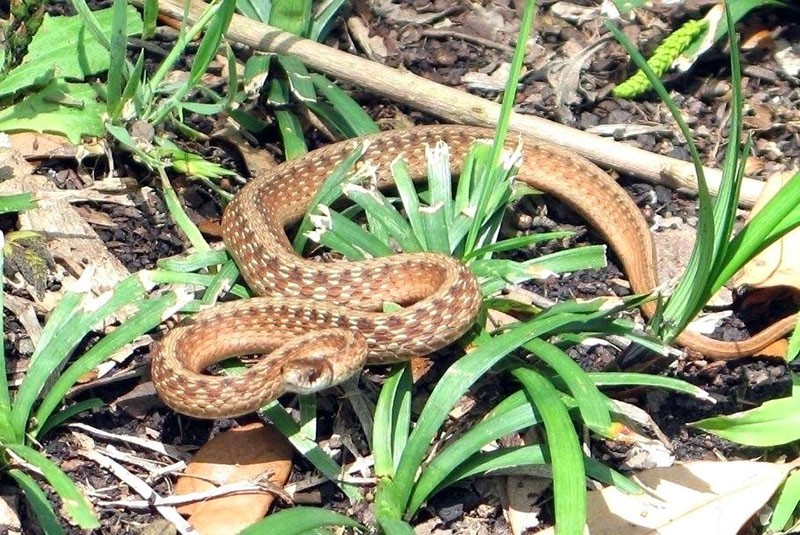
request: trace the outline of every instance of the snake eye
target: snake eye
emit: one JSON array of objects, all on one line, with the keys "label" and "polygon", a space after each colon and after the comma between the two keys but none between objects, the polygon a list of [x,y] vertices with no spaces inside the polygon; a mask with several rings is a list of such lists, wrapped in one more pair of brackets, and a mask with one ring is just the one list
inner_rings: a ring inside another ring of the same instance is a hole
[{"label": "snake eye", "polygon": [[319,391],[333,386],[333,373],[329,365],[323,359],[313,358],[302,358],[291,361],[283,366],[281,372],[282,381],[286,390],[297,393],[306,394]]}]

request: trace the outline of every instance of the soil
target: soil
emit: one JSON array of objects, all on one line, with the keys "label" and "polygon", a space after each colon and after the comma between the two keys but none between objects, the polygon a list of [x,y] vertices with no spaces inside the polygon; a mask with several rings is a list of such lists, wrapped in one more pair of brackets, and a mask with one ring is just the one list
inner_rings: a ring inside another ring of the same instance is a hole
[{"label": "soil", "polygon": [[[631,72],[622,48],[609,41],[584,60],[577,83],[570,86],[569,71],[577,54],[606,35],[594,3],[541,1],[534,40],[517,101],[519,111],[534,114],[585,130],[610,126],[650,125],[651,130],[625,138],[625,143],[688,161],[688,155],[664,106],[651,96],[635,102],[612,98],[609,90]],[[510,59],[519,26],[519,11],[512,2],[468,2],[464,0],[354,1],[350,15],[366,23],[370,36],[386,48],[384,63],[497,100],[500,92],[484,84],[479,89],[467,81],[479,74],[488,78]],[[766,358],[719,362],[683,357],[664,372],[702,387],[718,402],[713,405],[675,394],[629,391],[624,398],[646,408],[666,436],[677,460],[752,458],[763,454],[690,429],[686,424],[704,417],[744,410],[788,393],[792,383],[786,365]],[[775,58],[779,41],[796,42],[800,29],[797,13],[764,8],[749,15],[739,26],[744,41],[755,43],[742,55],[747,125],[754,139],[751,177],[767,177],[800,164],[799,123],[800,80],[784,71]],[[73,420],[113,434],[138,436],[177,446],[200,446],[218,431],[253,418],[209,423],[178,416],[159,403],[147,386],[145,371],[149,356],[145,346],[125,368],[115,372],[121,379],[84,387],[74,400],[97,396],[109,404]],[[694,132],[704,163],[718,167],[724,154],[730,71],[725,47],[718,47],[704,56],[688,74],[667,76],[668,86]],[[184,252],[188,244],[164,213],[152,213],[150,209],[90,203],[85,206],[108,215],[112,224],[94,227],[110,249],[131,271],[154,267],[157,260]],[[498,484],[479,479],[433,498],[415,521],[418,533],[511,533],[503,514]],[[93,500],[104,502],[139,498],[95,462],[74,455],[78,445],[74,429],[62,427],[43,438],[43,448],[75,479],[96,490]],[[574,239],[545,245],[530,255],[602,241],[565,207],[549,201],[545,204],[521,203],[510,216],[509,233],[568,228],[580,230]],[[623,275],[612,259],[609,268],[539,281],[525,288],[551,300],[627,293]],[[623,28],[646,52],[683,21],[703,15],[712,2],[697,0],[637,11],[639,19]],[[676,191],[619,177],[649,219],[677,217],[686,226],[697,220],[694,200]],[[150,533],[165,525],[154,509],[136,510],[112,505],[96,505],[105,534]],[[341,403],[335,392],[323,395],[320,437],[345,428],[364,455],[367,443],[347,403]],[[210,229],[221,208],[214,195],[200,185],[175,178],[175,186],[192,219]],[[408,122],[432,122],[432,118],[358,91],[353,92],[366,110],[387,127]],[[331,507],[370,523],[369,507],[351,507],[332,483],[296,496],[296,502]],[[572,356],[586,369],[608,369],[619,355],[612,347],[570,349]],[[6,313],[6,353],[11,362],[27,362],[20,341],[26,338],[21,326]],[[492,377],[470,394],[477,407],[488,406],[511,387]],[[724,337],[745,337],[765,324],[763,313],[748,325],[742,312],[717,332]],[[145,186],[157,182],[123,153],[115,154],[118,169]],[[612,466],[625,463],[627,450],[609,442],[595,441],[594,451]],[[160,463],[172,462],[155,453],[94,435],[97,449],[110,445]],[[341,21],[326,44],[360,54]],[[420,407],[443,365],[436,365],[421,382],[415,404]],[[87,170],[63,162],[46,162],[38,171],[53,176],[67,168],[84,174]],[[297,455],[293,482],[311,475],[311,466]],[[151,483],[157,492],[168,495],[171,484],[168,477]],[[381,369],[366,371],[362,383],[379,382],[383,376]],[[209,133],[218,127],[204,119],[194,126]],[[20,506],[23,526],[32,526],[25,506]],[[551,504],[544,498],[542,520],[547,522]],[[274,152],[274,132],[261,136]],[[221,158],[228,163],[238,156],[230,154]],[[200,147],[211,154],[219,149]],[[770,34],[759,41],[759,32]],[[311,138],[325,142],[317,133]]]}]

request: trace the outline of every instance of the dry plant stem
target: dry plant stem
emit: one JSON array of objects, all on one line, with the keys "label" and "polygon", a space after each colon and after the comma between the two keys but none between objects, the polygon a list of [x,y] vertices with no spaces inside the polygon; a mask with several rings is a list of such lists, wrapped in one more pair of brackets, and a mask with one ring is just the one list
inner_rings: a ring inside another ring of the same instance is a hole
[{"label": "dry plant stem", "polygon": [[[226,36],[231,40],[249,46],[258,51],[295,55],[309,67],[365,89],[454,123],[494,127],[500,115],[500,105],[456,89],[441,85],[406,71],[399,71],[291,34],[235,14]],[[655,154],[537,117],[512,113],[511,130],[550,142],[575,152],[597,163],[650,182],[662,184],[671,188],[697,192],[694,166],[690,163]],[[752,206],[760,194],[762,182],[746,178],[742,185],[741,206]],[[183,18],[183,5],[173,0],[163,0],[158,4],[161,12],[176,18]],[[715,193],[721,181],[721,171],[706,167],[705,172],[710,189]],[[196,21],[205,5],[198,2],[191,2],[188,17],[190,22]],[[142,0],[133,0],[134,4],[141,6]]]},{"label": "dry plant stem", "polygon": [[[293,250],[284,230],[303,216],[328,174],[352,152],[355,142],[365,147],[361,163],[375,168],[378,188],[392,185],[391,166],[400,156],[406,161],[409,175],[418,182],[427,175],[425,148],[442,141],[450,147],[450,170],[458,176],[469,148],[476,139],[492,139],[494,130],[446,124],[384,132],[327,146],[280,165],[269,175],[256,177],[242,189],[225,211],[222,224],[224,242],[251,289],[261,297],[224,303],[195,314],[190,321],[168,332],[154,350],[151,371],[152,381],[161,398],[178,412],[204,418],[231,417],[252,412],[287,391],[305,393],[332,387],[359,371],[364,364],[385,364],[428,354],[457,340],[476,320],[482,304],[482,293],[472,273],[461,263],[446,255],[431,253],[403,254],[354,262],[322,263],[300,257]],[[631,198],[611,177],[587,160],[567,150],[527,137],[522,144],[522,163],[516,180],[558,198],[586,219],[614,249],[636,293],[648,293],[658,286],[655,251],[649,227]],[[678,343],[714,358],[736,358],[756,352],[790,330],[796,318],[791,316],[742,342],[721,342],[687,331],[678,338]],[[223,377],[203,375],[205,368],[229,356],[270,353],[241,375]],[[404,307],[392,312],[382,312],[384,302],[398,303]],[[644,314],[651,318],[656,306],[651,301],[641,307]],[[517,140],[509,139],[506,148],[514,150]]]},{"label": "dry plant stem", "polygon": [[[77,453],[95,462],[100,466],[110,471],[146,500],[151,502],[157,499],[162,499],[149,485],[140,478],[132,473],[123,466],[98,451],[90,450],[79,450]],[[167,506],[155,505],[155,509],[167,520],[173,524],[176,528],[177,532],[183,535],[189,535],[197,533],[193,528],[177,511],[174,507]]]}]

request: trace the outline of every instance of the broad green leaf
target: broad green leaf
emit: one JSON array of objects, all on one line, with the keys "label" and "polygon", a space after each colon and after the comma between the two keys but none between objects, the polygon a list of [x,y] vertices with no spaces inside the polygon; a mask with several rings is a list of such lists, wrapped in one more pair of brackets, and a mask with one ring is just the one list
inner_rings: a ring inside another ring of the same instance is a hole
[{"label": "broad green leaf", "polygon": [[48,132],[64,135],[73,143],[78,144],[83,136],[102,136],[104,132],[103,117],[106,110],[104,105],[98,101],[98,96],[94,88],[88,84],[67,83],[61,80],[54,80],[37,93],[28,96],[18,103],[0,110],[0,131],[25,131]]},{"label": "broad green leaf", "polygon": [[310,26],[311,20],[312,0],[272,0],[272,6],[269,15],[269,24],[276,27],[299,36],[305,37]]},{"label": "broad green leaf", "polygon": [[[47,84],[52,78],[65,78],[80,80],[108,69],[110,64],[110,54],[86,29],[83,22],[79,16],[65,17],[56,17],[45,15],[42,25],[32,40],[22,64],[10,72],[0,83],[0,96],[6,95],[27,87]],[[127,11],[127,36],[140,34],[142,30],[142,22],[137,10],[129,5]],[[97,22],[106,35],[111,35],[113,7],[93,12]]]},{"label": "broad green leaf", "polygon": [[25,210],[36,208],[37,206],[32,193],[27,193],[4,195],[0,196],[0,213],[5,214],[5,213],[18,212]]},{"label": "broad green leaf", "polygon": [[710,418],[693,423],[693,426],[731,441],[741,444],[762,447],[768,447],[780,445],[800,440],[800,390],[796,386],[791,397],[767,401],[757,408],[735,414]]}]

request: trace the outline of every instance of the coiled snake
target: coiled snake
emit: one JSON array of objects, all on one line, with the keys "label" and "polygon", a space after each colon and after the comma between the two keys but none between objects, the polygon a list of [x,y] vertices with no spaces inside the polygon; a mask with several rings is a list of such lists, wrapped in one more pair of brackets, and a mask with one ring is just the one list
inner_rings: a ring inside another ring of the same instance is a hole
[{"label": "coiled snake", "polygon": [[[245,186],[226,209],[222,224],[224,241],[249,286],[260,297],[221,304],[197,313],[186,323],[169,331],[153,351],[152,380],[161,398],[176,411],[200,418],[230,417],[251,412],[287,391],[308,392],[325,389],[356,373],[365,364],[387,363],[430,353],[457,340],[476,320],[482,298],[475,277],[458,261],[437,253],[405,254],[357,262],[322,263],[301,258],[293,252],[284,229],[301,218],[318,188],[332,169],[353,151],[353,140],[330,145],[278,166],[270,175],[258,177]],[[517,179],[570,205],[609,242],[625,270],[634,293],[646,293],[656,287],[655,253],[650,232],[635,203],[610,176],[582,157],[540,141],[523,138],[523,163]],[[389,166],[399,155],[405,158],[415,181],[426,175],[425,146],[441,140],[450,145],[452,173],[456,174],[472,141],[493,138],[493,130],[450,125],[421,127],[372,135],[362,160],[378,167],[379,186],[391,185]],[[685,331],[677,342],[712,358],[732,358],[753,354],[790,330],[795,318],[789,317],[743,342],[723,342]],[[269,353],[240,376],[217,377],[201,374],[206,367],[229,356]],[[379,312],[386,301],[405,305],[399,312]],[[642,307],[648,317],[654,313],[654,302]],[[510,135],[509,148],[515,148],[519,138]]]}]

